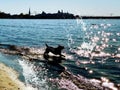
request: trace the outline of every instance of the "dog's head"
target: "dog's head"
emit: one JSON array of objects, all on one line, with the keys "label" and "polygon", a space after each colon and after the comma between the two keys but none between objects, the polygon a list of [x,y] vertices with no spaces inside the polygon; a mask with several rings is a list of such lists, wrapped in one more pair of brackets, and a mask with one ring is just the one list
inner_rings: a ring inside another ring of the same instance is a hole
[{"label": "dog's head", "polygon": [[58,45],[58,47],[60,50],[64,49],[64,46]]}]

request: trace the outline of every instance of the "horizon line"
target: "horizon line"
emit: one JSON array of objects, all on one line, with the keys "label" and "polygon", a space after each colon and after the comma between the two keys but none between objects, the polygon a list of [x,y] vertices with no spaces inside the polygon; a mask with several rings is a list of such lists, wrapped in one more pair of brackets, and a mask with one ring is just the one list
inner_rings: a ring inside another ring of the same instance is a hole
[{"label": "horizon line", "polygon": [[[120,15],[115,15],[112,13],[111,13],[108,15],[88,15],[90,14],[86,15],[75,14],[67,11],[65,12],[64,11],[63,9],[59,10],[58,9],[57,12],[48,12],[41,10],[41,14],[40,12],[38,13],[35,11],[32,12],[31,15],[35,15],[42,14],[42,12],[45,12],[47,14],[54,14],[59,12],[58,11],[61,11],[62,13],[67,13],[72,14],[76,16],[78,15],[81,16],[106,16],[111,17],[120,16]],[[31,9],[29,7],[28,12],[29,13],[22,13],[24,12],[16,13],[11,13],[7,12],[7,13],[3,11],[0,11],[0,13],[3,13],[12,15],[16,15],[25,14],[23,15],[29,14],[30,11],[31,13]]]}]

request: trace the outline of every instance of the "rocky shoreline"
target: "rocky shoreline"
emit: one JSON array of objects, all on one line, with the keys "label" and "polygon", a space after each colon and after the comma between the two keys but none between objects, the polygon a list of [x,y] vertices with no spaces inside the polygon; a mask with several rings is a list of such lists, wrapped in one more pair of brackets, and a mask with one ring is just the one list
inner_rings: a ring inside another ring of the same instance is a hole
[{"label": "rocky shoreline", "polygon": [[[86,77],[80,76],[81,75],[76,76],[66,70],[60,74],[61,78],[57,79],[52,79],[49,81],[54,82],[60,82],[64,81],[66,82],[70,81],[72,84],[72,85],[74,84],[77,89],[75,90],[119,90],[120,88],[119,86],[115,85],[104,78],[103,78],[100,80],[91,80],[84,78]],[[23,58],[27,60],[33,61],[35,60],[40,61],[41,58],[45,58],[42,56],[44,55],[36,51],[38,50],[34,48],[22,47],[17,46],[13,45],[0,44],[0,52],[4,53],[5,54],[19,55]],[[13,90],[24,90],[26,89],[22,89],[18,87],[15,88],[18,88]],[[59,87],[60,86],[64,85],[62,83],[58,83]],[[62,88],[66,90],[68,89]],[[69,86],[68,84],[67,86]],[[2,71],[2,68],[1,69]]]}]

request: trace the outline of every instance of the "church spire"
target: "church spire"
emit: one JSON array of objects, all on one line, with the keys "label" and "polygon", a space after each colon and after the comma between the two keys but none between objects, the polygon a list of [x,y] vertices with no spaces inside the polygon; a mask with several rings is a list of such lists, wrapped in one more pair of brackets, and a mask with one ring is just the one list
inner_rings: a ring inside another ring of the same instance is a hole
[{"label": "church spire", "polygon": [[30,8],[29,7],[29,17],[31,14]]}]

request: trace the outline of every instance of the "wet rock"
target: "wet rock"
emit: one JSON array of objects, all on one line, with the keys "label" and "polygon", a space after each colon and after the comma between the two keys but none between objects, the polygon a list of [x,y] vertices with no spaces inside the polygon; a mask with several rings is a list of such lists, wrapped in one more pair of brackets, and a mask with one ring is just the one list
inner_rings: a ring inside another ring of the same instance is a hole
[{"label": "wet rock", "polygon": [[103,88],[104,87],[100,86],[100,84],[97,84],[97,86],[93,84],[87,79],[81,76],[76,76],[67,71],[66,71],[62,73],[61,76],[62,77],[71,81],[77,86],[81,89],[86,90],[103,90]]}]

